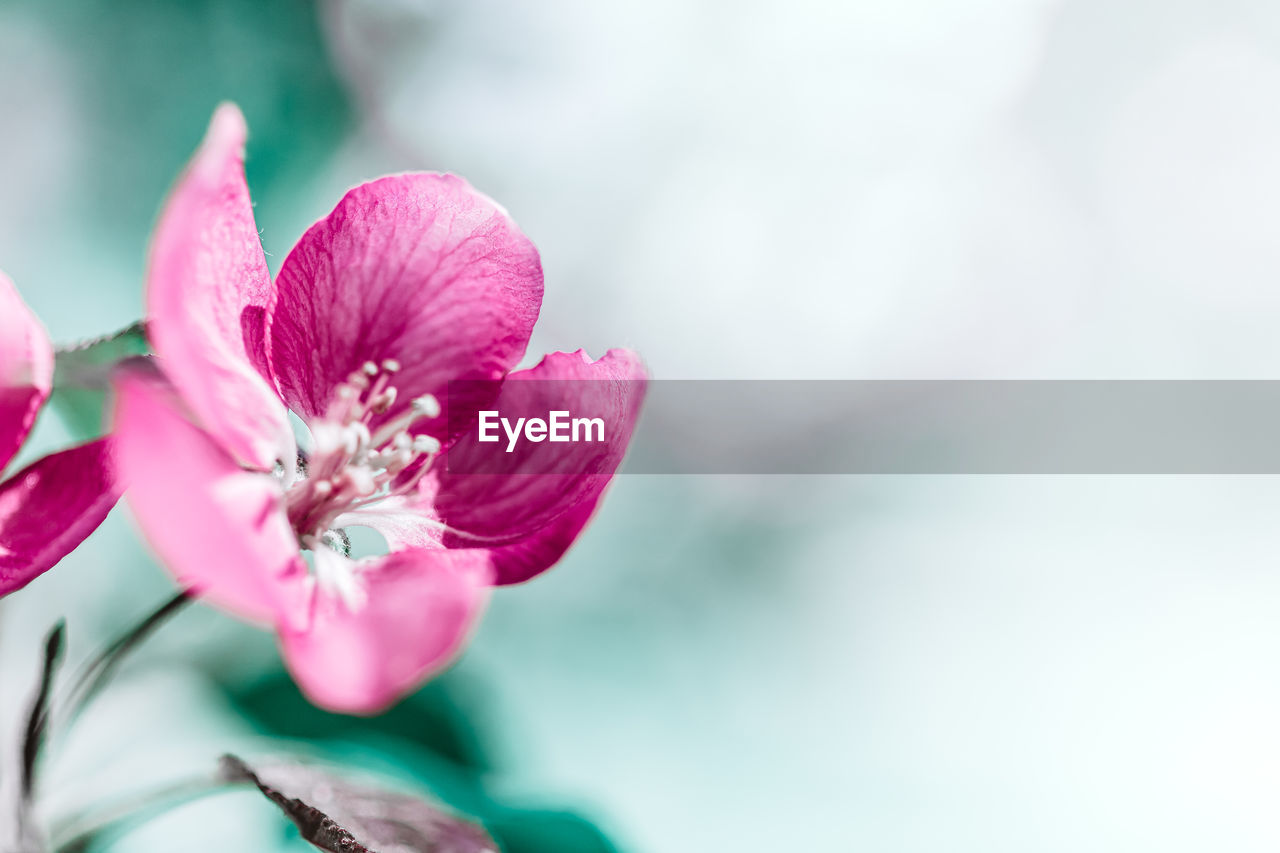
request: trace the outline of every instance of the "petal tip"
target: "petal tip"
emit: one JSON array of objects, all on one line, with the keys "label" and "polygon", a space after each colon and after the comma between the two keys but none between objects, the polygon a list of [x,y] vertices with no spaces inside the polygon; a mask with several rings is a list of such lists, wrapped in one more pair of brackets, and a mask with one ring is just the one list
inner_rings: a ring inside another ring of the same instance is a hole
[{"label": "petal tip", "polygon": [[243,146],[248,136],[247,122],[238,105],[230,101],[223,101],[216,107],[205,136],[206,144],[211,143],[220,148],[229,147],[239,148]]},{"label": "petal tip", "polygon": [[[549,371],[567,366],[565,362],[591,367],[607,368],[617,375],[613,378],[648,379],[648,371],[641,356],[634,351],[626,348],[610,348],[598,359],[593,359],[584,347],[571,351],[555,351],[545,354],[534,367],[518,373],[533,379],[533,371]],[[602,376],[594,378],[606,378]]]},{"label": "petal tip", "polygon": [[248,134],[247,122],[238,106],[228,101],[220,104],[216,107],[200,145],[190,163],[187,174],[180,183],[188,181],[194,178],[215,186],[223,180],[229,163],[242,164],[244,159],[244,149]]}]

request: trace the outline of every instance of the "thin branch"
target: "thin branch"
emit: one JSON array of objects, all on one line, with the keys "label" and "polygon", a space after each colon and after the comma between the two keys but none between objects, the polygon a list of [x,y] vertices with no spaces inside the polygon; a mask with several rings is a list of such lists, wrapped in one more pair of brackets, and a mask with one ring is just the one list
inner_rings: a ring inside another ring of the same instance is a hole
[{"label": "thin branch", "polygon": [[28,717],[23,740],[20,786],[23,808],[30,802],[34,786],[35,772],[47,728],[49,699],[53,683],[63,652],[66,631],[64,622],[59,621],[46,637],[41,677]]},{"label": "thin branch", "polygon": [[61,704],[65,720],[64,724],[69,726],[106,685],[125,658],[154,632],[194,598],[191,590],[182,590],[139,623],[117,638],[100,652],[81,671]]}]

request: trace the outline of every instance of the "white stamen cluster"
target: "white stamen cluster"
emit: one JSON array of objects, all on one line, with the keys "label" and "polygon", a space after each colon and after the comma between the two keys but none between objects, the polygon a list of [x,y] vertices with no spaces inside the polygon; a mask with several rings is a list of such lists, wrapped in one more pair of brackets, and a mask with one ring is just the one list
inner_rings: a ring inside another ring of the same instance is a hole
[{"label": "white stamen cluster", "polygon": [[[380,365],[369,362],[338,386],[323,417],[311,425],[314,442],[304,476],[289,486],[286,497],[289,518],[303,548],[327,548],[325,536],[339,515],[391,496],[411,492],[430,466],[431,458],[440,450],[440,442],[428,435],[413,435],[408,429],[419,419],[439,416],[442,407],[431,394],[414,399],[404,413],[373,428],[375,418],[386,413],[396,403],[396,388],[389,383],[400,367],[398,362],[388,359]],[[420,460],[422,464],[406,477],[400,475]]]}]

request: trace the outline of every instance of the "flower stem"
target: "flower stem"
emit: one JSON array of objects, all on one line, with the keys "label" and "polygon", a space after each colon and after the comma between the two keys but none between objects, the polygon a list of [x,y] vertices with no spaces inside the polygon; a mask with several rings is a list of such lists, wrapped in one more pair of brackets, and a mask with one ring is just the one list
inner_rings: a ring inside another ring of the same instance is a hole
[{"label": "flower stem", "polygon": [[49,699],[54,679],[60,663],[65,642],[65,623],[59,621],[49,633],[44,644],[44,654],[40,680],[30,711],[23,739],[20,784],[20,794],[24,804],[30,801],[34,788],[35,770],[47,728]]},{"label": "flower stem", "polygon": [[40,678],[28,715],[22,741],[17,809],[17,853],[36,853],[45,849],[42,836],[33,819],[33,801],[36,775],[41,752],[46,738],[50,695],[59,667],[65,642],[65,624],[59,621],[46,637],[43,647],[43,659]]},{"label": "flower stem", "polygon": [[65,642],[65,625],[60,621],[45,640],[42,673],[26,724],[22,747],[19,813],[19,850],[45,850],[30,822],[40,756],[48,740],[56,717],[60,731],[69,728],[83,711],[109,682],[124,659],[163,624],[194,598],[190,590],[183,590],[115,639],[88,662],[68,690],[62,691],[59,699],[52,699],[53,685]]},{"label": "flower stem", "polygon": [[146,639],[194,598],[191,590],[182,590],[134,626],[119,636],[95,656],[81,671],[61,704],[64,726],[69,727],[80,714],[107,684],[125,658]]}]

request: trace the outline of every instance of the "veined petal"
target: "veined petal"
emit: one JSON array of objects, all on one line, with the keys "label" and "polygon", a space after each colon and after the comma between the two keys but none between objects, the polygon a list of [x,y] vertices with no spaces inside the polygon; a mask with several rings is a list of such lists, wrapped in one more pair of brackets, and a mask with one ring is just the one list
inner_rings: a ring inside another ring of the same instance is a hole
[{"label": "veined petal", "polygon": [[496,585],[508,585],[526,582],[556,564],[574,542],[590,520],[603,497],[603,489],[597,495],[563,514],[546,526],[511,543],[489,549]]},{"label": "veined petal", "polygon": [[442,548],[443,526],[435,517],[432,508],[415,495],[392,495],[372,504],[346,512],[338,516],[333,523],[335,527],[361,526],[370,528],[382,535],[391,551],[415,548]]},{"label": "veined petal", "polygon": [[360,601],[351,603],[337,593],[317,588],[310,627],[304,630],[281,629],[280,638],[285,661],[300,687],[315,704],[342,713],[369,714],[382,710],[447,666],[460,650],[488,600],[489,563],[485,552],[411,549],[359,563]]},{"label": "veined petal", "polygon": [[53,368],[52,346],[43,327],[21,298],[12,282],[0,271],[0,471],[4,468],[17,452],[30,430],[40,408],[50,393]]},{"label": "veined petal", "polygon": [[101,439],[43,457],[0,484],[0,597],[22,587],[50,568],[78,546],[103,520],[119,497],[120,491],[113,464],[110,439]]},{"label": "veined petal", "polygon": [[114,422],[120,470],[129,486],[128,502],[145,538],[180,584],[192,588],[213,603],[251,621],[294,624],[304,618],[307,570],[282,504],[283,495],[279,482],[270,474],[244,470],[215,440],[190,422],[176,393],[157,372],[136,366],[122,371],[116,381],[117,399]]},{"label": "veined petal", "polygon": [[243,167],[243,152],[247,131],[243,117],[236,106],[227,103],[217,109],[204,141],[171,194],[156,229],[152,243],[147,286],[148,334],[166,372],[200,422],[243,464],[269,471],[278,458],[291,463],[295,450],[284,407],[258,368],[265,366],[263,337],[267,304],[271,294],[270,278],[254,219]]},{"label": "veined petal", "polygon": [[[324,413],[336,386],[365,364],[394,360],[401,366],[393,381],[399,397],[380,421],[405,412],[413,398],[429,393],[444,401],[447,382],[458,379],[499,379],[522,358],[542,299],[542,274],[538,252],[498,205],[453,175],[409,174],[382,178],[352,189],[329,215],[310,228],[287,257],[279,273],[268,329],[268,360],[279,389],[291,409],[311,419]],[[419,430],[442,438],[448,414],[420,423]]]},{"label": "veined petal", "polygon": [[[483,459],[493,459],[495,444],[480,444],[466,436],[453,445],[435,465],[423,485],[423,500],[430,505],[434,518],[446,526],[443,543],[450,548],[493,548],[499,584],[523,581],[554,564],[581,531],[624,457],[640,411],[646,385],[646,373],[637,355],[627,350],[612,350],[594,363],[580,350],[573,353],[552,353],[535,367],[510,374],[492,408],[505,415],[525,415],[528,408],[545,417],[547,400],[558,400],[568,412],[600,416],[606,425],[604,442],[584,443],[521,442],[511,454],[501,456],[504,473],[458,473],[484,469]],[[551,382],[549,391],[538,390],[525,382]]]}]

